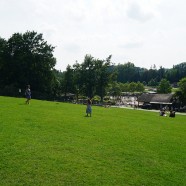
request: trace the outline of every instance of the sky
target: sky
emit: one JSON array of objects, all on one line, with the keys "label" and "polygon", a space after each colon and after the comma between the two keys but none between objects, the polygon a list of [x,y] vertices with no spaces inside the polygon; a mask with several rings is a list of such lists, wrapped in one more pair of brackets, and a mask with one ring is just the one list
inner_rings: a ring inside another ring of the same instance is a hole
[{"label": "sky", "polygon": [[136,67],[143,67],[148,69],[155,65],[158,70],[160,66],[167,68],[171,68],[175,65],[186,61],[186,0],[94,0],[0,0],[0,37],[7,40],[15,33],[24,33],[27,31],[35,31],[43,34],[43,38],[49,44],[56,47],[53,54],[57,61],[55,68],[62,71],[66,70],[68,64],[72,66],[77,61],[82,64],[87,53],[96,59],[106,59],[109,55],[113,55],[111,61],[115,64],[124,64],[128,62],[134,63]]}]

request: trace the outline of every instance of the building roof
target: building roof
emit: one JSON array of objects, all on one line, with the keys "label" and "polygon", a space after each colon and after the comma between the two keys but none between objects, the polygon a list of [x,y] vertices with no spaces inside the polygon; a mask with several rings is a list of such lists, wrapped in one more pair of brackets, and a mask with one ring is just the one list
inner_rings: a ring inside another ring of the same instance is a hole
[{"label": "building roof", "polygon": [[137,101],[140,102],[152,103],[161,104],[170,104],[173,96],[172,94],[142,94],[142,95],[138,97]]}]

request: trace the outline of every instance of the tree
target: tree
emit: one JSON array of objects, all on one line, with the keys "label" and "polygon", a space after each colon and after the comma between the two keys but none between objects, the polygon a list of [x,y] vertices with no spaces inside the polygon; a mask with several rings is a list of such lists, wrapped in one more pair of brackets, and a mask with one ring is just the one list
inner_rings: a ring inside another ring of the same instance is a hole
[{"label": "tree", "polygon": [[148,82],[148,86],[157,86],[158,84],[159,83],[155,80],[157,79],[152,79]]},{"label": "tree", "polygon": [[121,89],[120,85],[116,82],[113,82],[113,83],[109,85],[109,95],[110,95],[114,97],[122,96],[121,95]]},{"label": "tree", "polygon": [[138,81],[136,87],[136,91],[139,92],[144,92],[145,89],[143,84]]},{"label": "tree", "polygon": [[160,67],[157,73],[158,73],[158,77],[157,81],[160,82],[162,78],[163,79],[165,75],[165,70],[161,65]]},{"label": "tree", "polygon": [[103,98],[106,94],[106,87],[108,87],[108,85],[112,78],[111,74],[113,73],[109,71],[109,68],[111,64],[111,55],[105,60],[97,60],[95,61],[96,77],[96,91],[101,98],[101,102],[103,102]]},{"label": "tree", "polygon": [[183,78],[179,81],[178,86],[179,84],[180,93],[181,93],[179,97],[179,100],[184,104],[186,104],[186,77],[184,78]]},{"label": "tree", "polygon": [[124,92],[129,92],[129,83],[119,83],[121,91]]},{"label": "tree", "polygon": [[169,81],[165,79],[162,79],[159,84],[158,88],[157,89],[157,93],[163,93],[164,94],[171,93],[171,89],[172,89]]},{"label": "tree", "polygon": [[54,67],[56,63],[56,59],[53,56],[54,47],[48,44],[43,38],[42,34],[36,34],[38,33],[33,31],[31,32],[27,31],[25,34],[17,33],[13,34],[8,40],[6,46],[6,63],[3,64],[2,70],[4,78],[3,85],[13,85],[18,88],[25,88],[25,85],[30,84],[32,88],[32,90],[50,93],[53,86],[52,85],[55,81],[55,77],[53,71]]},{"label": "tree", "polygon": [[6,83],[4,83],[6,79],[7,75],[5,71],[5,65],[7,61],[7,54],[6,56],[7,52],[7,41],[4,39],[0,37],[0,87],[4,87],[2,86]]},{"label": "tree", "polygon": [[82,66],[81,71],[82,73],[81,74],[83,85],[83,87],[85,95],[89,97],[90,98],[92,98],[95,92],[96,82],[96,77],[95,66],[95,62],[94,58],[90,55],[86,55],[84,59],[84,62],[80,65]]},{"label": "tree", "polygon": [[123,65],[121,65],[121,64],[117,66],[118,75],[117,80],[118,82],[127,83],[125,82],[137,81],[139,78],[139,69],[136,68],[133,63],[129,62],[127,63],[126,63]]},{"label": "tree", "polygon": [[65,95],[65,99],[66,98],[66,94],[74,91],[74,87],[73,76],[73,70],[69,64],[66,69],[66,72],[64,74],[63,87],[63,91]]},{"label": "tree", "polygon": [[178,84],[181,91],[185,96],[186,94],[186,77],[184,78],[182,78],[179,82]]},{"label": "tree", "polygon": [[64,79],[64,73],[66,72],[62,72],[58,70],[54,69],[53,72],[55,76],[55,82],[53,86],[53,97],[56,99],[60,99],[61,94],[63,89],[62,84],[62,83]]},{"label": "tree", "polygon": [[73,65],[74,71],[74,76],[73,74],[74,81],[74,85],[76,96],[76,101],[78,101],[79,94],[83,91],[83,77],[81,75],[81,70],[82,68],[80,64],[76,61],[77,62]]},{"label": "tree", "polygon": [[137,85],[135,82],[131,82],[130,84],[129,82],[129,91],[134,93],[136,91]]}]

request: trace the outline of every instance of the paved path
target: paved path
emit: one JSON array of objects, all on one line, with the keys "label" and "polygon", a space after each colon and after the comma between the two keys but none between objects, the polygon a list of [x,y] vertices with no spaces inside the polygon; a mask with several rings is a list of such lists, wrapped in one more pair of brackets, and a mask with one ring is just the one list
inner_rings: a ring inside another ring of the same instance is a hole
[{"label": "paved path", "polygon": [[[144,111],[157,112],[158,114],[159,110],[152,110],[146,109],[136,108],[134,109],[133,107],[119,106],[110,106],[113,108],[122,108],[127,109],[140,110]],[[186,117],[186,113],[176,112],[176,114],[181,115],[185,115]]]}]

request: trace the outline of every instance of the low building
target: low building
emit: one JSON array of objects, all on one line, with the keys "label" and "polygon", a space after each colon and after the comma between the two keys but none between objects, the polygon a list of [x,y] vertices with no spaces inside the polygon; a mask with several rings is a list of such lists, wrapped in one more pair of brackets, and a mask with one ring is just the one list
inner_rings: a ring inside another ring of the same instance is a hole
[{"label": "low building", "polygon": [[173,94],[142,94],[142,95],[138,97],[137,102],[138,100],[138,106],[142,105],[141,106],[141,108],[150,109],[160,109],[164,107],[169,107],[169,110],[172,106],[173,96]]}]

